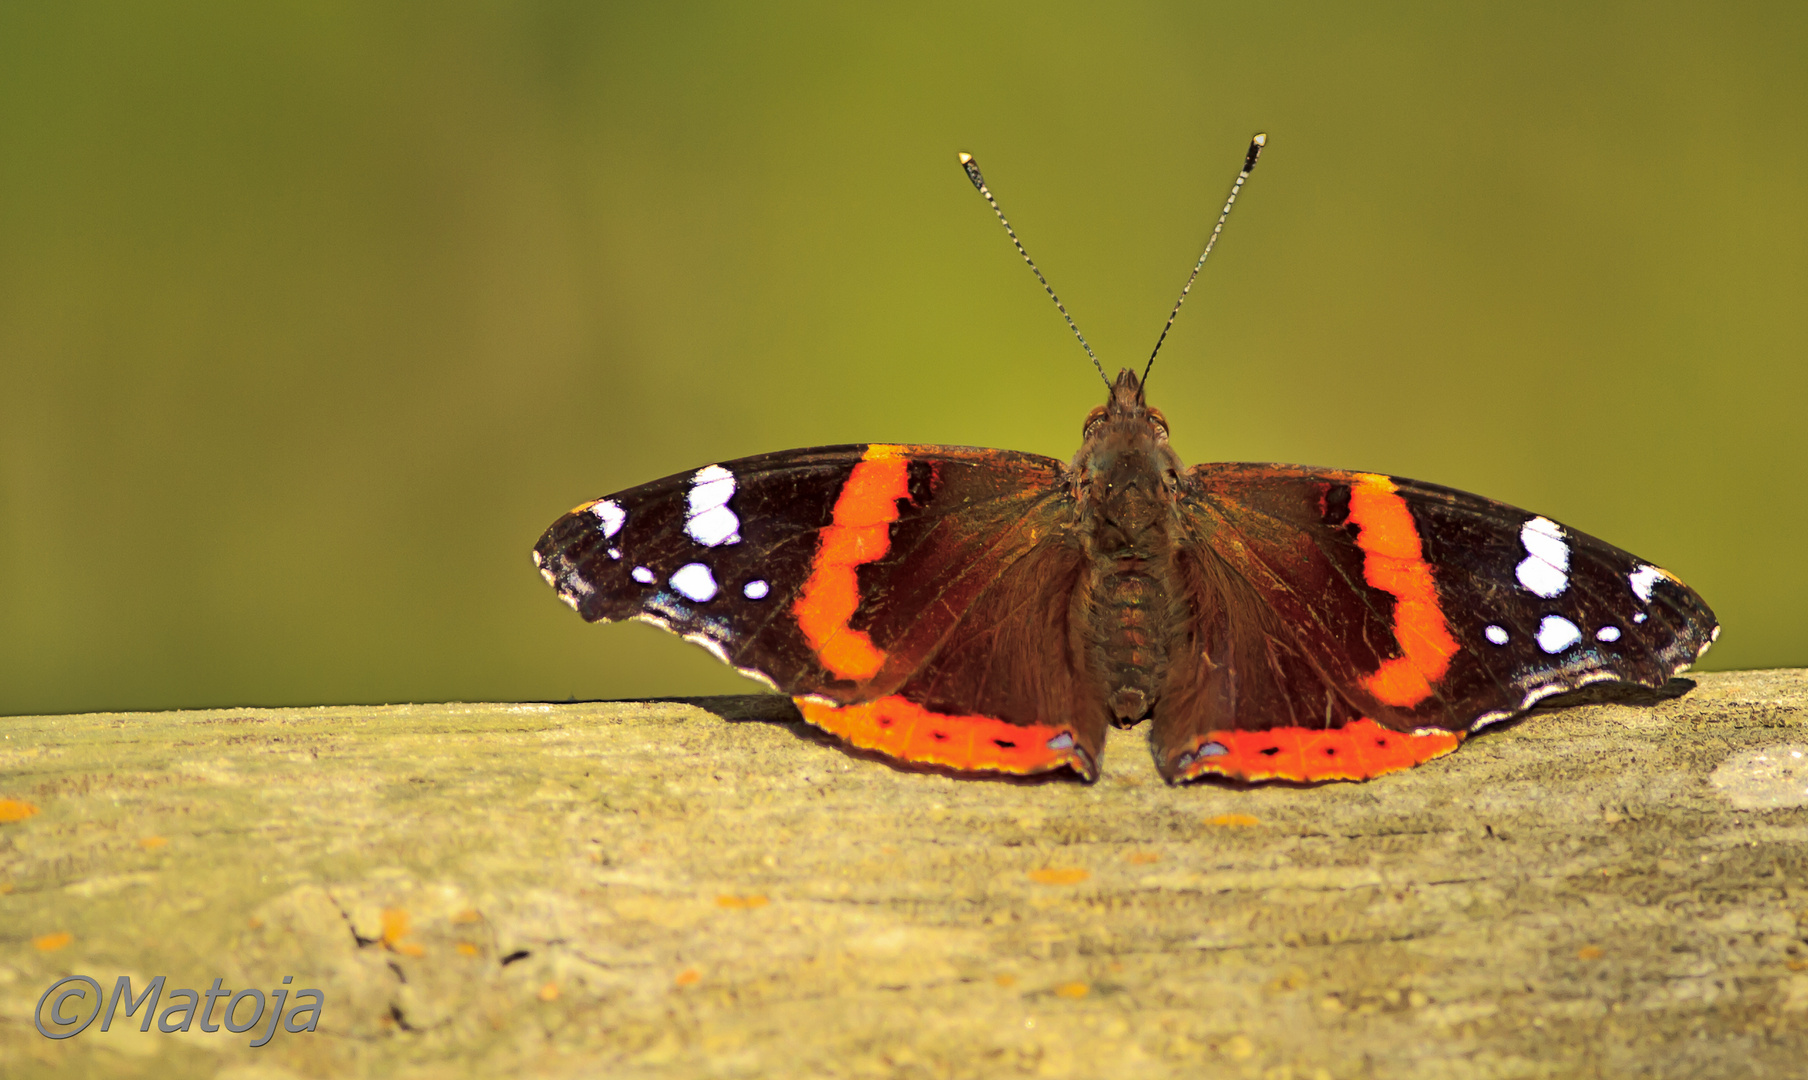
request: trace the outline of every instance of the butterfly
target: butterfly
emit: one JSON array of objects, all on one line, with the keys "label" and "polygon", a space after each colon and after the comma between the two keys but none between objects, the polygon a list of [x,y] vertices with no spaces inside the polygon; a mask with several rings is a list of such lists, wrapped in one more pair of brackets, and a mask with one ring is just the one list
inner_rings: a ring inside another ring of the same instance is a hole
[{"label": "butterfly", "polygon": [[[1549,518],[1458,490],[1376,473],[1257,463],[1184,464],[1169,445],[1167,419],[1145,399],[1148,369],[1106,377],[1108,396],[1084,421],[1080,449],[1071,462],[1005,450],[933,445],[856,444],[785,451],[703,466],[580,505],[552,524],[533,551],[539,572],[588,622],[636,619],[666,628],[792,698],[804,719],[857,747],[952,770],[1025,774],[1064,769],[1095,780],[1108,727],[1148,722],[1156,767],[1165,780],[1359,780],[1407,768],[1454,750],[1469,732],[1523,712],[1544,698],[1603,680],[1657,687],[1700,657],[1719,634],[1716,618],[1700,596],[1667,571]],[[1258,134],[1167,325],[1171,327],[1267,139]],[[1092,351],[1005,219],[972,157],[960,161],[1089,355]]]}]

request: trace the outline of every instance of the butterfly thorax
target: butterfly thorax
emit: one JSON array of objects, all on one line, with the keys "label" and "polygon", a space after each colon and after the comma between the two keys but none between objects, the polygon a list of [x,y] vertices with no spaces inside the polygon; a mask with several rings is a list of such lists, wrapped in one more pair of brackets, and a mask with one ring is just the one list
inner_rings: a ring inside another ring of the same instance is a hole
[{"label": "butterfly thorax", "polygon": [[1087,564],[1073,613],[1082,632],[1088,665],[1103,682],[1114,719],[1121,724],[1134,723],[1150,713],[1168,664],[1168,642],[1183,613],[1176,610],[1173,558],[1181,461],[1168,444],[1165,419],[1143,401],[1142,388],[1133,372],[1122,371],[1107,402],[1088,417],[1083,444],[1071,467]]}]

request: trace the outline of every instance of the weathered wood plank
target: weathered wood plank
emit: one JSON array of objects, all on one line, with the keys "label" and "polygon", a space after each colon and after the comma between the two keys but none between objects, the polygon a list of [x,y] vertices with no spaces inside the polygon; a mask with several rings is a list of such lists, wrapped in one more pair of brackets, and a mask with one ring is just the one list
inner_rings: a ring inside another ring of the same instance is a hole
[{"label": "weathered wood plank", "polygon": [[[8,1076],[1000,1076],[1517,1077],[1801,1075],[1808,1041],[1808,793],[1745,779],[1744,809],[1724,786],[1744,753],[1808,745],[1808,671],[1710,673],[1685,697],[1544,711],[1421,769],[1356,786],[1172,789],[1157,780],[1139,732],[1114,734],[1100,783],[978,781],[904,770],[845,753],[792,722],[776,698],[715,699],[698,704],[442,705],[0,718],[0,794],[39,811],[0,826],[0,1072]],[[69,972],[184,987],[320,987],[326,998],[319,1029],[249,1048],[253,1034],[140,1034],[137,1017],[55,1043],[31,1026],[38,995]]]}]

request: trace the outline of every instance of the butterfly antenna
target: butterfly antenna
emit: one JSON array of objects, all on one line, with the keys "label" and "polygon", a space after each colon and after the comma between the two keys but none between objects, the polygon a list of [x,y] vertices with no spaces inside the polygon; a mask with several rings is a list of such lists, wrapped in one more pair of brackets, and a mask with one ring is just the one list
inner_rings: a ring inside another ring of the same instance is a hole
[{"label": "butterfly antenna", "polygon": [[1266,141],[1266,133],[1258,133],[1253,137],[1247,152],[1245,161],[1234,182],[1218,219],[1167,320],[1146,366],[1141,381],[1146,382],[1154,361],[1190,290],[1212,250],[1236,201],[1241,188],[1253,170]]},{"label": "butterfly antenna", "polygon": [[1017,250],[1052,300],[1108,387],[1112,385],[1111,379],[1106,375],[1098,359],[1060,300],[1024,248],[986,184],[974,158],[968,153],[959,153],[959,160],[969,179],[991,207],[1006,231]]}]

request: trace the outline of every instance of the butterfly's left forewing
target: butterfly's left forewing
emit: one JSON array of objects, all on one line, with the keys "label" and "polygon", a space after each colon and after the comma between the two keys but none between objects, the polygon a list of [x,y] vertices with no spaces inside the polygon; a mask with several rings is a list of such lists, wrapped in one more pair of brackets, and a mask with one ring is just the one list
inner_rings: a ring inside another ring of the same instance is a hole
[{"label": "butterfly's left forewing", "polygon": [[965,769],[1034,772],[1067,766],[1092,776],[1103,739],[1103,719],[1080,706],[1089,691],[1074,651],[1067,610],[1082,556],[1072,531],[1072,498],[1054,459],[994,450],[870,444],[785,452],[707,466],[582,505],[550,527],[534,554],[547,581],[589,621],[642,619],[676,632],[796,699],[805,718],[854,744],[901,759]]},{"label": "butterfly's left forewing", "polygon": [[1244,779],[1359,779],[1415,764],[1453,749],[1467,731],[1525,709],[1543,697],[1606,679],[1656,687],[1700,656],[1717,634],[1717,622],[1701,598],[1672,575],[1613,546],[1534,514],[1453,489],[1380,475],[1271,465],[1212,464],[1188,472],[1181,504],[1183,538],[1176,568],[1190,611],[1180,650],[1189,660],[1171,665],[1154,731],[1158,765],[1172,779],[1214,774]]}]

